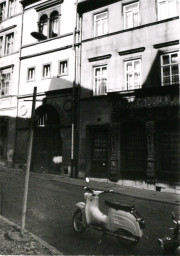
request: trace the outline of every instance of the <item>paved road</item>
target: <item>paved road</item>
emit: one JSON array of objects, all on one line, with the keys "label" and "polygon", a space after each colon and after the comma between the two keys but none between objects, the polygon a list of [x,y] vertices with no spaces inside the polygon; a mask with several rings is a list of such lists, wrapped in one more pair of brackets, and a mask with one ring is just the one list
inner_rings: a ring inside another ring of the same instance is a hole
[{"label": "paved road", "polygon": [[[101,209],[105,211],[107,210],[103,204],[104,198],[119,200],[124,203],[131,203],[136,205],[136,207],[146,220],[146,233],[149,237],[149,239],[142,238],[138,244],[134,249],[124,248],[113,238],[109,237],[100,244],[98,242],[101,237],[101,233],[97,231],[88,230],[80,236],[74,233],[72,229],[71,222],[72,215],[75,208],[75,203],[79,201],[83,201],[83,191],[82,187],[54,181],[50,181],[40,178],[31,176],[30,181],[27,212],[26,223],[26,229],[40,237],[60,251],[72,255],[126,255],[162,255],[161,251],[158,246],[156,238],[161,237],[165,234],[170,234],[168,227],[172,226],[170,218],[172,210],[178,215],[179,210],[178,206],[140,199],[135,199],[131,197],[114,194],[108,195],[106,194],[101,197],[100,204]],[[1,201],[1,214],[18,224],[21,225],[22,202],[24,186],[24,174],[11,174],[1,173],[1,191],[3,191]]]}]

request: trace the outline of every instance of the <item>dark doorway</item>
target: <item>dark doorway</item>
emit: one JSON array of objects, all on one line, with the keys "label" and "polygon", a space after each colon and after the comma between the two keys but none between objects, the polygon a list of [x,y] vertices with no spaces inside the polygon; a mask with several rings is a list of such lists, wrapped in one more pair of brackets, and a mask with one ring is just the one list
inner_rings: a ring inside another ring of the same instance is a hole
[{"label": "dark doorway", "polygon": [[159,181],[177,181],[177,183],[180,179],[180,131],[179,120],[165,120],[167,121],[162,121],[158,126],[158,158],[159,168],[157,176],[158,176]]},{"label": "dark doorway", "polygon": [[147,143],[146,138],[145,125],[140,123],[141,122],[132,122],[125,125],[124,125],[121,136],[122,140],[122,152],[123,166],[122,170],[123,178],[138,179],[144,179],[146,175],[146,170],[147,148]]},{"label": "dark doorway", "polygon": [[60,133],[60,123],[59,116],[55,108],[48,105],[44,105],[36,110],[35,121],[34,134],[33,153],[32,166],[32,170],[37,172],[54,173],[60,173],[60,166],[62,159],[62,143]]},{"label": "dark doorway", "polygon": [[90,160],[91,176],[94,177],[103,178],[107,178],[108,170],[108,130],[105,128],[94,128],[90,130],[90,156],[91,154]]}]

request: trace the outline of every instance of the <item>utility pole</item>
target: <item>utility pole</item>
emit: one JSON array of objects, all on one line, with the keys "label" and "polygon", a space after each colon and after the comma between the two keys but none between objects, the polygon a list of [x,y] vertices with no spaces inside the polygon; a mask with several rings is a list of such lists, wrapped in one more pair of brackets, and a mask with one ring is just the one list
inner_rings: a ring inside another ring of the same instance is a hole
[{"label": "utility pole", "polygon": [[27,163],[26,167],[25,182],[24,194],[23,203],[22,218],[21,233],[22,237],[24,235],[25,223],[26,216],[27,204],[28,191],[29,183],[29,179],[30,169],[32,153],[33,138],[34,132],[34,123],[35,111],[36,97],[37,91],[37,87],[34,87],[33,98],[32,106],[31,117],[30,123],[29,138],[29,144],[28,148]]}]

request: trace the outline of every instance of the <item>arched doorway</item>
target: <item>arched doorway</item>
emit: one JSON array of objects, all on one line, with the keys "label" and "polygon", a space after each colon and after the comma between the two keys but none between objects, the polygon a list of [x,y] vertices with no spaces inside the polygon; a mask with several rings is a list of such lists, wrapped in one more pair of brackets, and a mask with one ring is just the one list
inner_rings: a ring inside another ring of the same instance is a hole
[{"label": "arched doorway", "polygon": [[32,166],[32,170],[36,172],[55,173],[60,173],[60,164],[62,160],[62,143],[60,131],[60,119],[58,114],[55,108],[49,105],[43,105],[36,110],[35,117],[34,135],[33,148]]}]

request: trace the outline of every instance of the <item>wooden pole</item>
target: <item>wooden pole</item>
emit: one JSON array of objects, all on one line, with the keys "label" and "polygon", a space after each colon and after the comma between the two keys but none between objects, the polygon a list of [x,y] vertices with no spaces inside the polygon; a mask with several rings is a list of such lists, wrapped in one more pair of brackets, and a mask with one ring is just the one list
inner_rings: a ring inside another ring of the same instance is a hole
[{"label": "wooden pole", "polygon": [[30,166],[31,164],[32,148],[33,142],[34,128],[33,130],[34,123],[35,109],[36,99],[37,87],[34,87],[33,97],[32,108],[31,115],[29,135],[29,144],[28,148],[27,163],[26,167],[25,182],[24,193],[23,204],[22,217],[21,234],[22,235],[24,235],[25,223],[26,216],[27,204],[28,191],[29,183]]}]

